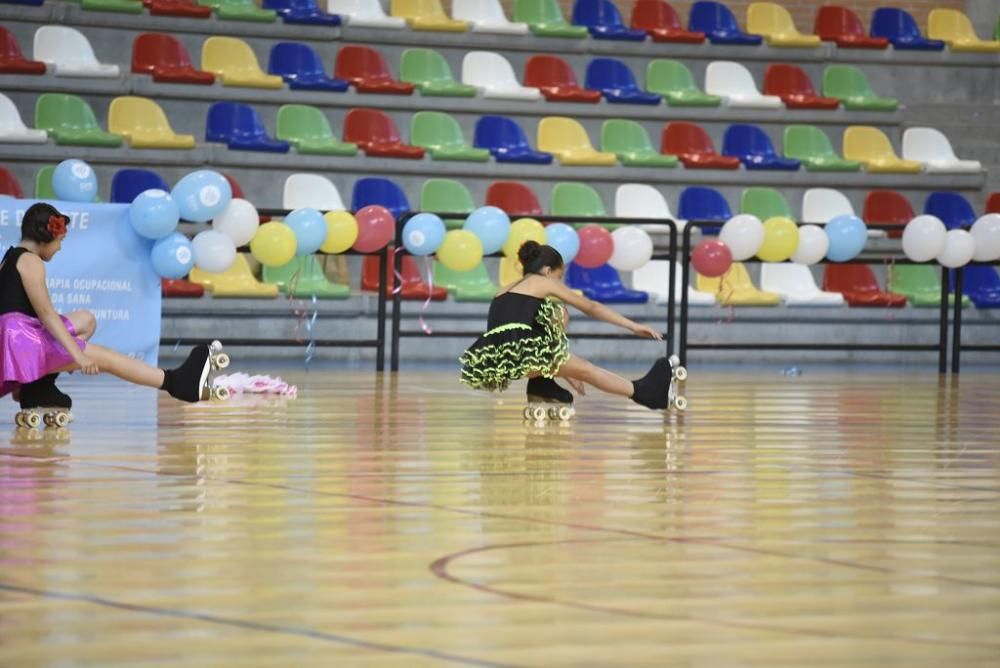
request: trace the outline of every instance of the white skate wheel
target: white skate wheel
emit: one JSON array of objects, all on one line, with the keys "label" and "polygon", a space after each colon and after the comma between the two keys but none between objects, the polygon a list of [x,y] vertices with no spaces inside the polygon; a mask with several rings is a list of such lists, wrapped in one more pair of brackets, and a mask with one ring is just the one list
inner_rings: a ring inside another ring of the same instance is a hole
[{"label": "white skate wheel", "polygon": [[682,412],[686,410],[688,404],[686,398],[683,396],[677,396],[674,401],[674,406],[677,410]]},{"label": "white skate wheel", "polygon": [[213,359],[213,364],[215,368],[219,370],[226,369],[230,364],[230,358],[228,354],[224,353],[220,353],[215,355]]},{"label": "white skate wheel", "polygon": [[543,422],[546,417],[546,412],[545,408],[539,406],[531,409],[531,417],[537,422]]},{"label": "white skate wheel", "polygon": [[679,381],[683,381],[687,379],[688,375],[686,367],[680,366],[675,369],[674,374],[675,378]]},{"label": "white skate wheel", "polygon": [[532,419],[532,410],[530,406],[526,406],[523,410],[522,413],[525,420],[529,420]]},{"label": "white skate wheel", "polygon": [[560,421],[569,421],[570,419],[575,413],[574,408],[565,406],[561,407],[557,410],[557,416]]},{"label": "white skate wheel", "polygon": [[41,425],[42,421],[42,417],[37,413],[30,413],[26,415],[24,422],[26,426],[33,429],[37,428]]},{"label": "white skate wheel", "polygon": [[70,420],[70,415],[67,413],[56,413],[53,420],[54,425],[61,428],[65,427],[69,424]]},{"label": "white skate wheel", "polygon": [[228,388],[223,386],[219,386],[213,388],[212,394],[214,398],[221,401],[227,401],[230,397],[230,392]]}]

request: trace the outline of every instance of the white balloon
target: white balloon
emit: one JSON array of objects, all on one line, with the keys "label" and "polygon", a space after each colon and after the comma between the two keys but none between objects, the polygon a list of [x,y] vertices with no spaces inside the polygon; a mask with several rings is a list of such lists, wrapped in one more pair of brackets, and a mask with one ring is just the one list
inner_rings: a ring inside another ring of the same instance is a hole
[{"label": "white balloon", "polygon": [[635,226],[624,226],[612,231],[612,238],[614,246],[612,255],[608,262],[612,267],[620,271],[634,271],[647,263],[651,259],[653,251],[653,243],[647,232]]},{"label": "white balloon", "polygon": [[946,238],[947,229],[940,219],[931,215],[921,215],[914,218],[905,226],[902,237],[902,245],[905,255],[914,262],[926,262],[936,258],[943,252]]},{"label": "white balloon", "polygon": [[765,232],[763,224],[758,217],[748,214],[739,214],[729,219],[722,227],[719,239],[728,246],[731,252],[733,261],[742,261],[754,256],[760,249],[764,242]]},{"label": "white balloon", "polygon": [[199,268],[210,273],[222,273],[231,267],[236,258],[236,247],[234,243],[228,236],[213,230],[206,230],[196,235],[192,242],[195,264]]},{"label": "white balloon", "polygon": [[810,224],[798,227],[799,237],[799,242],[795,252],[791,256],[790,260],[795,263],[810,265],[817,263],[825,257],[829,248],[829,238],[821,226]]},{"label": "white balloon", "polygon": [[968,231],[953,228],[946,233],[944,248],[937,258],[938,262],[945,267],[954,268],[962,267],[971,261],[975,251],[975,241]]},{"label": "white balloon", "polygon": [[975,251],[972,259],[979,262],[991,262],[1000,259],[1000,213],[990,213],[981,217],[975,222],[970,231],[975,243]]},{"label": "white balloon", "polygon": [[211,223],[214,230],[221,233],[230,238],[237,247],[248,244],[255,234],[259,226],[259,214],[253,205],[245,199],[233,198],[227,206]]}]

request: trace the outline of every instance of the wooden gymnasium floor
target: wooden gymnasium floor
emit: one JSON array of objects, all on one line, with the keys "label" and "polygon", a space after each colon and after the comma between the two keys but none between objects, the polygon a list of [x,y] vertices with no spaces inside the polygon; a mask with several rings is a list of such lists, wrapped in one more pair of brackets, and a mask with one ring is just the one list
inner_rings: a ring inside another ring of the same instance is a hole
[{"label": "wooden gymnasium floor", "polygon": [[643,666],[1000,666],[1000,377],[967,373],[958,383],[920,374],[807,375],[791,379],[776,372],[699,373],[695,367],[686,387],[691,406],[683,417],[668,419],[611,397],[587,396],[573,425],[538,428],[522,424],[519,392],[497,398],[461,389],[453,371],[411,372],[380,379],[366,370],[283,373],[301,387],[298,400],[233,400],[229,404],[185,406],[107,378],[63,381],[75,396],[77,418],[68,437],[31,440],[14,432],[12,402],[3,400],[0,417],[10,425],[0,442],[0,666]]}]

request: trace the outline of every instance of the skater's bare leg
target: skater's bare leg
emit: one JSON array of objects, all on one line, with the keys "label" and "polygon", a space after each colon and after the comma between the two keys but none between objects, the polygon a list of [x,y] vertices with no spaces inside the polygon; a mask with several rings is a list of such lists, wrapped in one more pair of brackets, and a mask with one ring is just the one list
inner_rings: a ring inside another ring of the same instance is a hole
[{"label": "skater's bare leg", "polygon": [[591,385],[604,392],[630,398],[634,391],[632,382],[575,355],[571,355],[567,361],[561,368],[557,376],[565,378],[570,381],[579,381]]},{"label": "skater's bare leg", "polygon": [[[115,351],[96,344],[88,344],[85,351],[86,355],[96,361],[101,372],[111,374],[126,381],[136,384],[160,389],[164,381],[164,371],[133,358],[128,357]],[[80,367],[74,363],[63,368],[58,371],[77,371]]]},{"label": "skater's bare leg", "polygon": [[70,312],[66,317],[70,320],[78,337],[85,341],[89,341],[96,331],[96,320],[92,313],[84,310]]}]

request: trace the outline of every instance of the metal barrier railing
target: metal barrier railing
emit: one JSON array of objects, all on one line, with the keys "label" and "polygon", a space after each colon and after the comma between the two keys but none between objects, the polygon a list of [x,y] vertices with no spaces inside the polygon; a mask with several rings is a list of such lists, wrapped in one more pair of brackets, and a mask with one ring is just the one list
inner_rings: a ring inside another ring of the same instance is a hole
[{"label": "metal barrier railing", "polygon": [[[951,373],[956,374],[960,373],[961,351],[990,352],[1000,352],[1000,344],[961,344],[963,321],[963,313],[961,299],[955,299],[954,310],[952,321],[952,340]],[[964,273],[962,268],[957,268],[954,272],[955,293],[960,296],[963,291],[963,277]],[[971,263],[977,265],[998,266],[1000,262],[987,262],[985,263]]]}]

